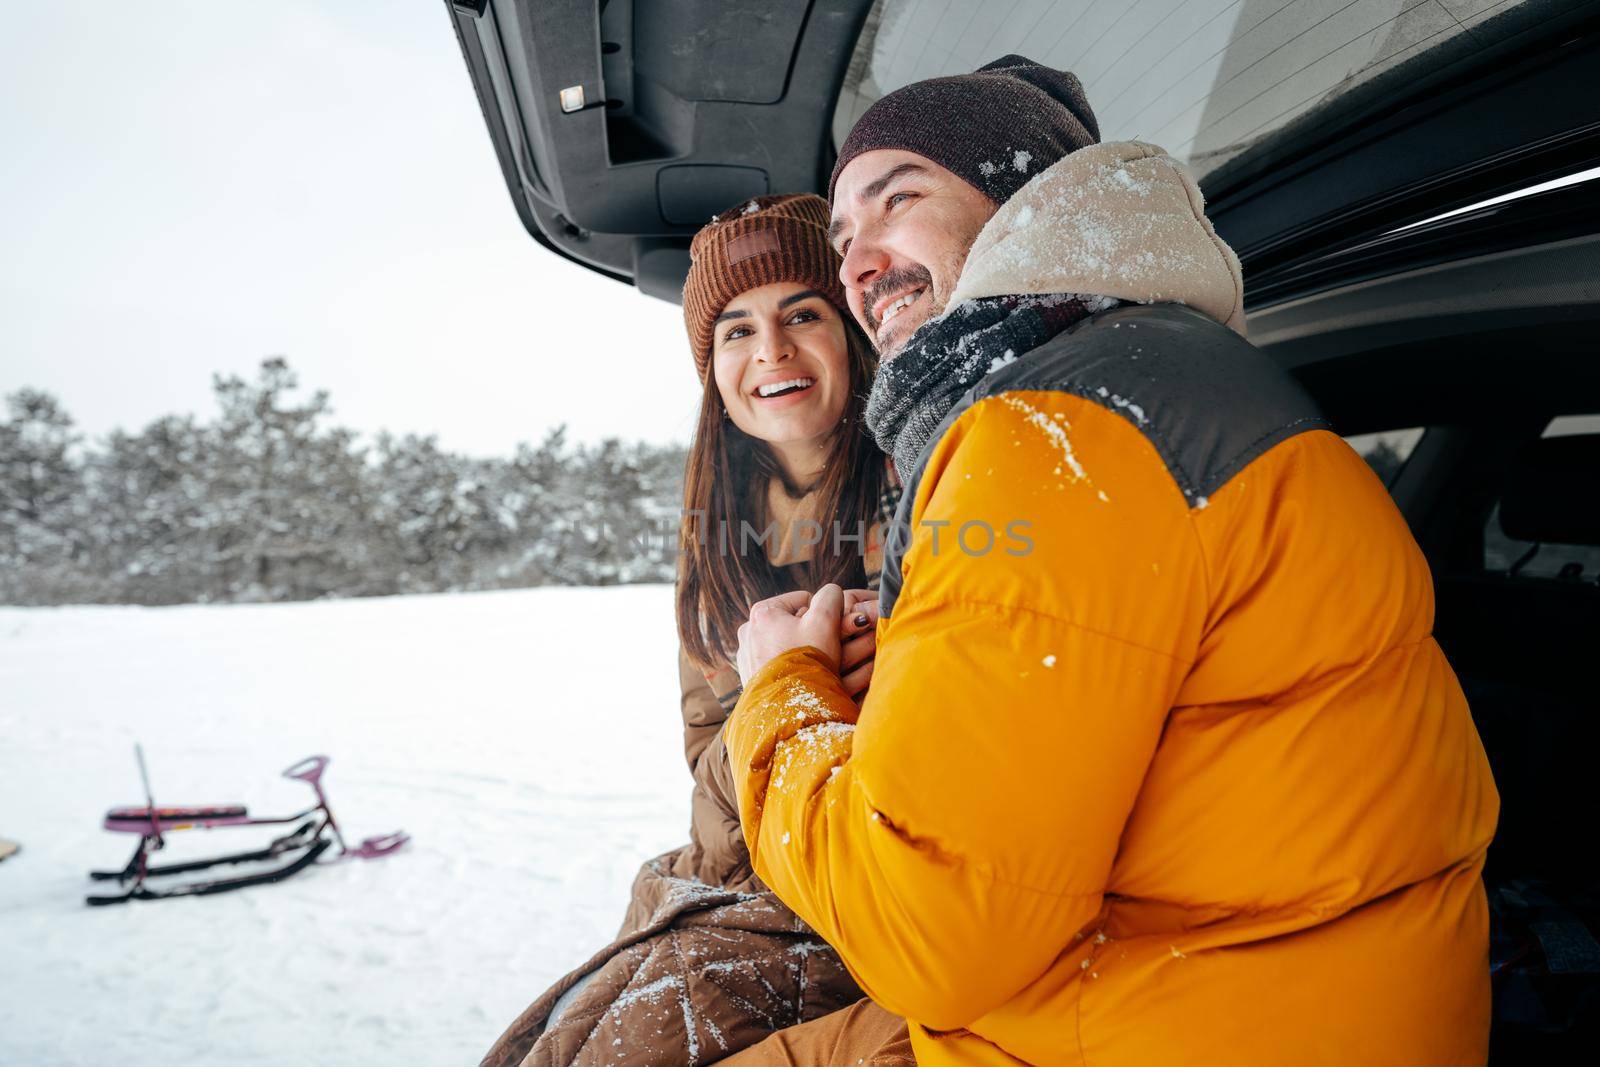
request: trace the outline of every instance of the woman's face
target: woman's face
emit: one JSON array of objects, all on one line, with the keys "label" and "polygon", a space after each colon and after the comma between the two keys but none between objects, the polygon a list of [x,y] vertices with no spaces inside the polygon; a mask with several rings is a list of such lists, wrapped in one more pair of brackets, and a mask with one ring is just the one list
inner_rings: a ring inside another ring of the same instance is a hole
[{"label": "woman's face", "polygon": [[822,295],[796,282],[773,283],[744,292],[728,304],[713,325],[713,374],[721,399],[735,426],[752,437],[777,445],[819,442],[833,432],[845,414],[850,388],[845,327],[839,313]]}]

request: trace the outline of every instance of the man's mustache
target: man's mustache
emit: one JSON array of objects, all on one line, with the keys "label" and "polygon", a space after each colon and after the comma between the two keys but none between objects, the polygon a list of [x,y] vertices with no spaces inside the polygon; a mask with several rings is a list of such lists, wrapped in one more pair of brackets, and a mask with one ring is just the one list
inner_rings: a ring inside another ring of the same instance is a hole
[{"label": "man's mustache", "polygon": [[873,310],[884,295],[895,292],[920,287],[931,289],[932,285],[931,274],[925,266],[913,264],[908,266],[896,267],[886,272],[873,282],[863,295],[863,312],[870,337],[876,338],[880,324]]}]

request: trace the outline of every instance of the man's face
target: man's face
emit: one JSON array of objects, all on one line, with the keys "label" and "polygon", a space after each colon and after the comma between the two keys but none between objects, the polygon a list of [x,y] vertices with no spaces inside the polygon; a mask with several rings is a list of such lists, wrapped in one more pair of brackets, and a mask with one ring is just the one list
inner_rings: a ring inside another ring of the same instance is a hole
[{"label": "man's face", "polygon": [[895,356],[918,327],[943,311],[976,236],[998,207],[993,201],[950,171],[922,156],[902,150],[883,149],[863,153],[850,161],[835,184],[830,238],[843,257],[841,274],[850,310],[872,340],[885,362]]}]

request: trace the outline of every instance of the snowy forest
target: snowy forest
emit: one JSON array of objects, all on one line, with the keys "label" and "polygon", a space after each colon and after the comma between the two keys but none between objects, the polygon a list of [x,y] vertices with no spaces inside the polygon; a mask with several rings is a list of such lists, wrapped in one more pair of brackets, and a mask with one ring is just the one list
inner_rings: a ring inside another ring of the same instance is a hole
[{"label": "snowy forest", "polygon": [[0,432],[0,604],[130,603],[147,605],[202,602],[273,601],[551,585],[608,585],[673,579],[685,449],[608,439],[596,445],[569,445],[560,427],[507,458],[481,459],[447,452],[430,436],[381,434],[370,443],[333,423],[330,397],[322,390],[305,397],[286,359],[269,358],[253,381],[231,376],[212,379],[218,411],[208,422],[189,416],[162,417],[134,434],[119,429],[98,443],[86,441],[61,403],[49,393],[25,388],[6,397]]}]

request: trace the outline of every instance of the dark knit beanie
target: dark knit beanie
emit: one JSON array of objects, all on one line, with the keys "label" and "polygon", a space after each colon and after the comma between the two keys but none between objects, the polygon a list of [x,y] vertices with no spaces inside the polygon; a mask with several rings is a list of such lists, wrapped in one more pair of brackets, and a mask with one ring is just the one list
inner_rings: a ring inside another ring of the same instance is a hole
[{"label": "dark knit beanie", "polygon": [[704,382],[710,363],[715,321],[731,300],[750,289],[778,282],[798,282],[818,291],[849,319],[840,272],[840,258],[826,239],[830,218],[827,202],[813,194],[787,194],[758,197],[714,218],[694,236],[690,251],[692,263],[683,289],[683,310],[688,336],[700,378]]},{"label": "dark knit beanie", "polygon": [[829,183],[830,202],[840,173],[858,154],[879,149],[898,149],[918,154],[948,169],[1001,205],[1032,177],[1071,152],[1099,142],[1099,126],[1077,76],[1009,54],[969,74],[935,78],[913,83],[881,97],[860,117],[843,144]]}]

